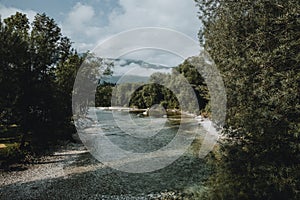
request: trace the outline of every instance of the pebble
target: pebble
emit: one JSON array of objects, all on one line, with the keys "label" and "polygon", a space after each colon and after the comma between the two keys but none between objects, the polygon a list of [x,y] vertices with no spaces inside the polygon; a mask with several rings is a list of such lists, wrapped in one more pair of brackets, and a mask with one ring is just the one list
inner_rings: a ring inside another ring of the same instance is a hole
[{"label": "pebble", "polygon": [[[106,167],[94,159],[88,154],[83,145],[79,144],[68,144],[59,151],[49,156],[45,156],[33,164],[22,166],[25,170],[9,171],[0,171],[0,200],[12,199],[16,200],[57,199],[81,199],[126,200],[160,200],[183,199],[184,194],[175,190],[169,190],[163,189],[159,191],[159,186],[153,186],[150,184],[167,184],[165,183],[160,183],[160,178],[167,180],[170,176],[168,171],[164,171],[167,175],[156,172],[151,175],[147,174],[143,175],[134,175],[116,171]],[[177,168],[180,168],[178,172],[187,173],[182,168],[182,163],[175,169],[170,169],[166,168],[165,170],[173,170],[177,173]],[[173,184],[177,186],[180,183],[169,183],[168,189]],[[144,190],[145,184],[149,189]],[[186,164],[190,165],[187,159]]]}]

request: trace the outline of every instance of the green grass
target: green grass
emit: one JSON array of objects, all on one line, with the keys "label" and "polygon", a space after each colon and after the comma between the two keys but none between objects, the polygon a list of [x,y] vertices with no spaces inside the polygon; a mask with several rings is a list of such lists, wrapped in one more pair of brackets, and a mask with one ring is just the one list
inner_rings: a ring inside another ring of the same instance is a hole
[{"label": "green grass", "polygon": [[5,148],[0,148],[0,166],[5,165],[6,165],[14,163],[21,161],[24,157],[24,153],[22,152],[21,151],[19,147],[19,143],[1,143],[7,146]]},{"label": "green grass", "polygon": [[19,143],[1,143],[0,141],[0,144],[2,144],[6,145],[6,148],[1,148],[0,151],[0,158],[3,156],[7,155],[7,154],[14,149],[18,149],[19,147]]},{"label": "green grass", "polygon": [[0,144],[3,144],[7,147],[3,148],[0,148],[0,167],[6,165],[7,165],[21,161],[24,157],[25,153],[20,150],[20,145],[21,135],[18,131],[18,127],[15,125],[10,125],[12,126],[5,127],[1,126],[0,129]]}]

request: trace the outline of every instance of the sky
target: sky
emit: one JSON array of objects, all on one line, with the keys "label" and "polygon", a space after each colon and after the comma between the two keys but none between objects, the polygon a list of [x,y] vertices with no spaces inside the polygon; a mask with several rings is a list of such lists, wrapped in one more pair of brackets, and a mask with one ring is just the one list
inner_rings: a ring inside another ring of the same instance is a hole
[{"label": "sky", "polygon": [[[0,10],[1,18],[3,19],[13,14],[17,11],[27,14],[27,17],[32,21],[36,13],[46,13],[49,17],[53,18],[62,29],[63,34],[71,39],[73,43],[73,47],[79,52],[84,52],[88,50],[92,50],[100,43],[120,32],[142,27],[158,27],[172,29],[187,35],[197,42],[197,34],[201,26],[197,16],[197,9],[193,0],[88,0],[84,1],[72,0],[6,0],[0,0]],[[166,53],[144,52],[138,55],[148,56],[151,55],[156,58],[153,62],[165,65],[176,65],[181,59],[173,57],[172,61],[164,63],[163,60],[169,59]]]}]

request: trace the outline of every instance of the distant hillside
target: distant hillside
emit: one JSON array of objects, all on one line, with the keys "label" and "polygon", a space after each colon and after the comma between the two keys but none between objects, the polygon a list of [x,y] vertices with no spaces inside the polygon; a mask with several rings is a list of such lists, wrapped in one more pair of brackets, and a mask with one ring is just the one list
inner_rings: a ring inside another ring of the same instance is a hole
[{"label": "distant hillside", "polygon": [[[170,73],[172,70],[173,66],[171,67],[165,66],[165,65],[149,63],[141,60],[127,59],[113,59],[109,58],[105,60],[109,61],[107,62],[111,62],[115,65],[112,69],[113,73],[112,76],[108,77],[104,77],[101,81],[102,82],[117,83],[119,80],[119,83],[130,82],[134,83],[138,82],[142,82],[147,83],[149,79],[149,78],[152,74],[157,72],[166,73]],[[85,54],[79,53],[79,55],[83,56]]]},{"label": "distant hillside", "polygon": [[147,62],[141,60],[127,59],[111,59],[113,60],[115,64],[119,64],[119,66],[124,67],[129,66],[131,64],[136,64],[144,68],[159,69],[157,70],[165,69],[169,70],[171,68],[169,67],[164,65],[156,64],[147,63]]},{"label": "distant hillside", "polygon": [[172,67],[167,67],[163,65],[147,63],[147,62],[141,60],[125,59],[111,59],[111,60],[114,64],[114,66],[112,70],[114,74],[110,77],[105,78],[102,80],[108,82],[113,83],[117,83],[119,80],[119,83],[132,82],[130,83],[142,82],[147,83],[151,75],[156,72],[166,73],[170,73],[172,69]]},{"label": "distant hillside", "polygon": [[149,79],[149,77],[141,76],[128,75],[124,76],[114,76],[103,78],[102,82],[116,83],[118,82],[119,83],[124,83],[128,82],[133,83],[147,83]]}]

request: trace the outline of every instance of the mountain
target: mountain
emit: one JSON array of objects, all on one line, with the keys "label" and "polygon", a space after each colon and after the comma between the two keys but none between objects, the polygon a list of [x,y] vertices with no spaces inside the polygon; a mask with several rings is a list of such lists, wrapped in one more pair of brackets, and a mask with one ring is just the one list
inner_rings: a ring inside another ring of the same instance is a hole
[{"label": "mountain", "polygon": [[141,60],[127,59],[108,59],[108,61],[113,62],[114,66],[112,69],[113,73],[112,76],[103,78],[103,81],[113,83],[117,83],[119,80],[119,83],[134,82],[134,83],[138,82],[142,82],[147,83],[149,79],[152,74],[157,72],[166,73],[170,73],[172,69],[172,67],[168,67],[163,65],[157,64],[152,64]]},{"label": "mountain", "polygon": [[120,63],[120,64],[121,67],[125,67],[131,64],[136,64],[145,68],[158,69],[158,70],[165,69],[169,70],[171,68],[164,65],[158,64],[152,64],[141,60],[127,59],[113,59],[111,60],[115,63]]},{"label": "mountain", "polygon": [[106,81],[104,82],[115,83],[119,83],[117,84],[122,83],[147,83],[149,79],[149,77],[143,76],[136,76],[132,75],[128,75],[126,76],[118,76],[104,77],[101,82],[102,82]]}]

